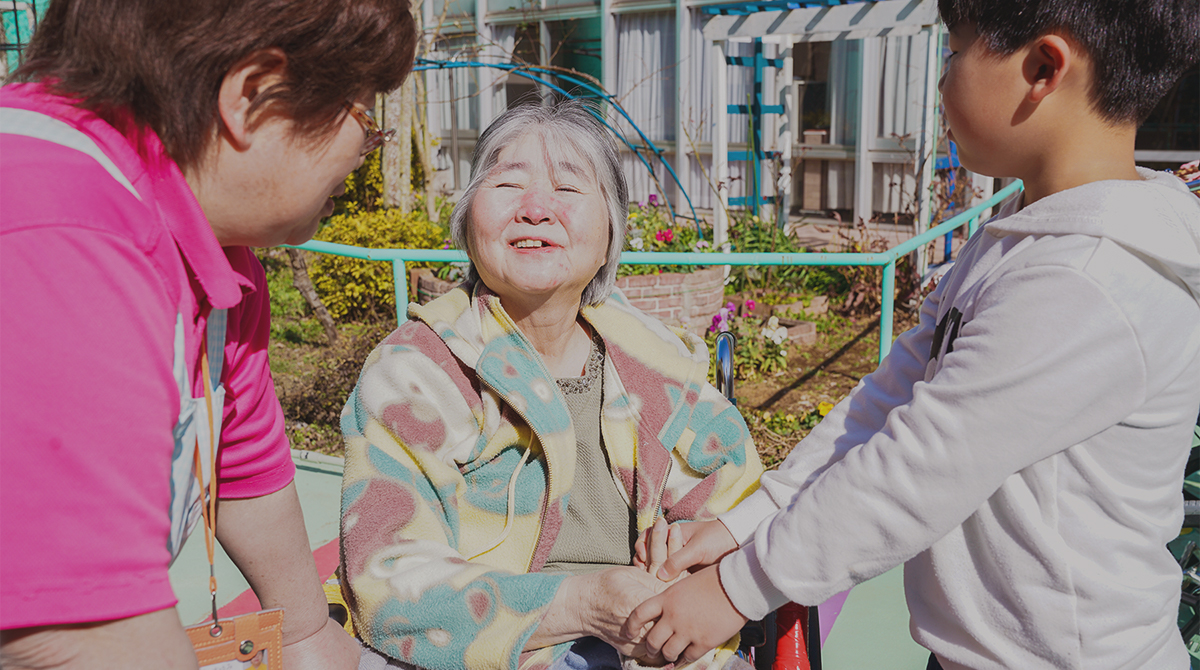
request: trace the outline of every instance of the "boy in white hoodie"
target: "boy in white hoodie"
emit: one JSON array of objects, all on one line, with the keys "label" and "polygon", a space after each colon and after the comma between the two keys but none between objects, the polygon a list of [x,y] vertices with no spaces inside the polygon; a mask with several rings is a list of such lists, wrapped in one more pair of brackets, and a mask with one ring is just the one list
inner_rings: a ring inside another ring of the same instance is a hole
[{"label": "boy in white hoodie", "polygon": [[1135,130],[1200,52],[1200,10],[1195,0],[939,0],[953,52],[940,83],[947,121],[964,165],[977,173],[1023,179],[1026,192],[1010,201],[964,247],[955,266],[924,303],[918,326],[898,338],[890,355],[792,453],[780,468],[763,476],[761,489],[719,520],[680,526],[685,543],[657,573],[666,580],[689,568],[695,573],[634,610],[623,632],[669,660],[690,660],[729,637],[749,618],[759,618],[788,601],[811,605],[903,563],[913,637],[932,651],[931,668],[1187,668],[1190,659],[1176,627],[1181,571],[1166,546],[1182,525],[1182,479],[1200,399],[1200,201],[1175,177],[1134,167]]}]

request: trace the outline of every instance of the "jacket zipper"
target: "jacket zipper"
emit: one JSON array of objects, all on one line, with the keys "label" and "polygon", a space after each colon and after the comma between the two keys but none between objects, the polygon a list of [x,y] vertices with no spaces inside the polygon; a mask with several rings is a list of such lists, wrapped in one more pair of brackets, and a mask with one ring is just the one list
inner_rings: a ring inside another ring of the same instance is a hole
[{"label": "jacket zipper", "polygon": [[659,516],[665,517],[665,513],[662,509],[662,501],[665,495],[665,491],[673,465],[673,450],[668,451],[668,462],[666,472],[659,486],[655,502],[655,516],[651,523],[651,526],[657,522]]},{"label": "jacket zipper", "polygon": [[[549,495],[553,488],[552,484],[553,478],[549,455],[545,448],[546,442],[534,426],[527,415],[511,404],[506,402],[509,408],[522,418],[542,447],[545,462],[547,482],[547,488],[540,514],[538,526],[538,534],[530,557],[527,563],[526,572],[531,570],[533,561],[543,536],[544,520],[549,505]],[[506,397],[484,378],[479,376],[481,383],[487,386],[490,391],[500,397]]]}]

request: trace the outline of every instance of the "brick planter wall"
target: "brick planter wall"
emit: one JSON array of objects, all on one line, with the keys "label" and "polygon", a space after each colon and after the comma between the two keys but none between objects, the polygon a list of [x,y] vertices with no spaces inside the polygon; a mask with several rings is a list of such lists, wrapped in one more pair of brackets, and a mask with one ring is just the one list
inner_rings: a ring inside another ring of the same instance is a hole
[{"label": "brick planter wall", "polygon": [[[700,336],[711,324],[712,318],[719,310],[723,303],[724,293],[724,271],[721,265],[689,273],[666,273],[655,275],[641,275],[624,277],[617,280],[616,285],[629,299],[632,305],[672,326],[684,326]],[[440,280],[431,274],[422,273],[417,278],[416,301],[425,304],[454,288],[459,283]]]},{"label": "brick planter wall", "polygon": [[690,273],[666,273],[655,275],[639,275],[620,278],[616,283],[629,299],[632,305],[672,326],[683,326],[697,334],[702,334],[711,324],[712,318],[719,310],[723,303],[724,293],[724,266],[715,266]]},{"label": "brick planter wall", "polygon": [[416,294],[415,298],[418,303],[423,305],[443,295],[459,285],[462,282],[450,281],[445,281],[438,278],[430,273],[418,274],[417,281]]}]

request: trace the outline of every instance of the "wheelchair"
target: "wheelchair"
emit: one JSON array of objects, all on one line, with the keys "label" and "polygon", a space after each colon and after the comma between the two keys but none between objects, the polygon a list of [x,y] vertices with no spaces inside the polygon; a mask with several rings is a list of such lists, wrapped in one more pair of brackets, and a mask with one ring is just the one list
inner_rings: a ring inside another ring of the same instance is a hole
[{"label": "wheelchair", "polygon": [[1192,441],[1192,450],[1185,471],[1183,489],[1185,518],[1180,535],[1168,545],[1180,565],[1182,571],[1181,596],[1178,618],[1180,631],[1191,658],[1191,667],[1195,670],[1200,670],[1200,552],[1196,549],[1200,541],[1200,487],[1200,415],[1198,415]]}]

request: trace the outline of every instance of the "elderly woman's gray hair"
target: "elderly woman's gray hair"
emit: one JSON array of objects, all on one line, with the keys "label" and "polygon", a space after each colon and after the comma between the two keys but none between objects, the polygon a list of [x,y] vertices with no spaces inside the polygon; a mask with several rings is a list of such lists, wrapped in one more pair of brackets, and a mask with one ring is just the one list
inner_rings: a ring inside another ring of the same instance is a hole
[{"label": "elderly woman's gray hair", "polygon": [[[597,305],[610,295],[616,278],[620,255],[624,245],[628,212],[628,186],[622,169],[615,139],[610,130],[581,101],[568,100],[547,106],[523,105],[508,110],[493,122],[480,137],[474,153],[469,184],[451,215],[450,232],[456,246],[471,253],[468,247],[471,205],[481,184],[497,163],[501,152],[514,141],[528,133],[535,132],[547,140],[547,147],[569,146],[595,170],[595,177],[606,205],[610,235],[606,262],[583,291],[581,305]],[[478,274],[472,261],[467,280],[478,281]]]}]

